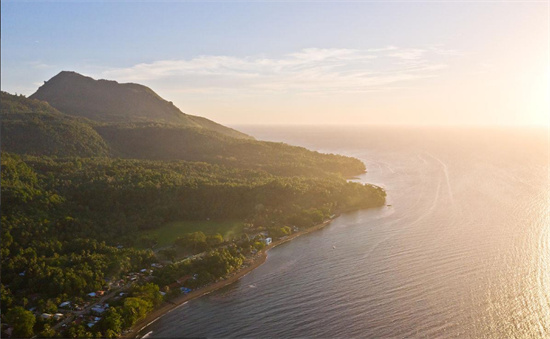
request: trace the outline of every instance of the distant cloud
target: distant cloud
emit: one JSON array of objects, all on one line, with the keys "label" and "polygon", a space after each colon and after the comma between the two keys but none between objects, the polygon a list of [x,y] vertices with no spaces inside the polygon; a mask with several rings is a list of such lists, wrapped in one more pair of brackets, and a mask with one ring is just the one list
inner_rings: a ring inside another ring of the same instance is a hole
[{"label": "distant cloud", "polygon": [[308,48],[276,58],[261,56],[238,57],[228,56],[204,55],[189,59],[166,60],[137,64],[131,67],[106,70],[101,73],[102,77],[119,81],[163,84],[170,87],[172,91],[185,92],[218,93],[223,92],[246,94],[255,94],[263,92],[322,93],[364,92],[383,90],[414,80],[438,76],[440,70],[447,67],[448,61],[452,54],[446,55],[442,48],[431,48],[421,49],[388,46],[380,48],[363,50],[353,49],[334,49]]},{"label": "distant cloud", "polygon": [[426,50],[420,49],[401,49],[403,50],[398,50],[397,52],[389,54],[389,56],[402,59],[409,60],[416,60],[421,59]]},{"label": "distant cloud", "polygon": [[40,61],[30,61],[32,62],[28,62],[27,65],[35,69],[44,69],[55,68],[56,66],[44,63]]}]

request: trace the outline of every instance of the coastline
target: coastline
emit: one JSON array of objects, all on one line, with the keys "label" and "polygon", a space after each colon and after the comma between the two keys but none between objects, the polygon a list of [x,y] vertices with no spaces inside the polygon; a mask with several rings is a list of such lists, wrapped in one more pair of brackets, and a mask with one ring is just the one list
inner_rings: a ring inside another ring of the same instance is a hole
[{"label": "coastline", "polygon": [[170,312],[190,300],[198,298],[210,293],[235,282],[263,264],[267,258],[267,252],[271,249],[305,234],[313,232],[323,228],[332,222],[334,218],[322,223],[301,231],[294,233],[287,237],[277,240],[256,254],[252,259],[251,264],[238,270],[228,277],[224,279],[198,289],[192,292],[169,301],[164,301],[161,306],[155,309],[144,318],[132,326],[129,332],[120,336],[119,338],[137,338],[138,333],[159,319],[164,315]]}]

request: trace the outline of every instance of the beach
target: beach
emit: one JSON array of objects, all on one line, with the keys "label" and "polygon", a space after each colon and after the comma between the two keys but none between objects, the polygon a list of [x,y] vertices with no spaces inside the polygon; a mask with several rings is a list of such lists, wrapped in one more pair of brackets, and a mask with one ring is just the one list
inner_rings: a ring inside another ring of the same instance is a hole
[{"label": "beach", "polygon": [[277,240],[256,254],[252,259],[250,264],[240,269],[224,279],[210,284],[174,299],[173,300],[165,301],[157,308],[152,311],[143,319],[137,322],[129,331],[121,336],[121,338],[136,338],[141,331],[167,313],[190,300],[195,299],[210,293],[235,282],[263,264],[267,258],[267,252],[271,249],[302,235],[307,234],[320,229],[328,225],[334,219],[330,219],[322,223],[306,229],[297,232]]}]

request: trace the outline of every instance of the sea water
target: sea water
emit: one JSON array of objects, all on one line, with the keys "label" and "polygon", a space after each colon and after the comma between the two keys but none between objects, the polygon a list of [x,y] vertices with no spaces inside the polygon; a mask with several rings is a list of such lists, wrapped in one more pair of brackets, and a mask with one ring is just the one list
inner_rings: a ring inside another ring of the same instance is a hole
[{"label": "sea water", "polygon": [[439,338],[468,337],[479,338],[550,337],[550,212],[548,131],[543,129],[359,127],[263,127],[239,126],[240,130],[262,140],[281,141],[315,150],[357,157],[365,163],[368,172],[353,180],[381,185],[387,192],[387,206],[342,215],[324,229],[298,238],[269,251],[266,263],[236,283],[201,298],[189,302],[164,316],[143,331],[150,338],[173,337],[363,337],[388,338],[435,337]]}]

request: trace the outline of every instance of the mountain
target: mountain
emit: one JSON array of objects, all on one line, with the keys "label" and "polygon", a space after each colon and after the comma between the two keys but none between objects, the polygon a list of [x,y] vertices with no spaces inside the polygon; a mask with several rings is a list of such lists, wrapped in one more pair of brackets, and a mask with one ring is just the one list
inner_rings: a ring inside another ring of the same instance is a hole
[{"label": "mountain", "polygon": [[198,161],[227,166],[233,168],[260,170],[280,176],[324,176],[330,173],[337,173],[344,176],[353,176],[365,172],[365,166],[359,159],[333,154],[324,154],[308,150],[302,147],[292,146],[282,143],[233,138],[203,129],[188,128],[145,123],[143,124],[113,124],[97,126],[96,130],[111,148],[113,156],[122,158],[164,160],[177,160]]},{"label": "mountain", "polygon": [[62,71],[45,83],[33,94],[28,98],[45,101],[58,110],[69,115],[84,117],[96,121],[109,123],[146,122],[154,122],[174,124],[185,127],[201,128],[214,131],[235,138],[252,138],[245,134],[219,124],[205,118],[186,114],[182,112],[171,102],[165,100],[148,87],[139,84],[129,83],[122,84],[115,81],[94,79],[75,72]]},{"label": "mountain", "polygon": [[320,153],[282,143],[258,141],[246,135],[203,118],[185,114],[170,103],[165,101],[148,88],[137,84],[120,84],[114,81],[95,80],[73,72],[61,72],[41,87],[29,98],[2,93],[2,151],[20,154],[41,155],[63,157],[97,157],[102,156],[131,159],[171,161],[175,160],[196,161],[248,170],[262,171],[279,176],[294,176],[323,177],[331,175],[353,176],[365,172],[365,165],[357,159],[338,155]]},{"label": "mountain", "polygon": [[68,116],[60,112],[43,101],[36,100],[1,92],[1,141],[2,151],[23,154],[69,157],[71,156],[86,157],[106,156],[110,154],[109,148],[103,139],[93,128],[90,121],[82,118]]}]

